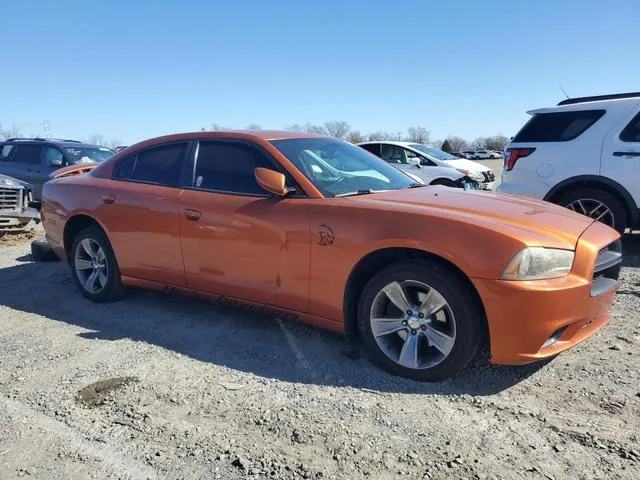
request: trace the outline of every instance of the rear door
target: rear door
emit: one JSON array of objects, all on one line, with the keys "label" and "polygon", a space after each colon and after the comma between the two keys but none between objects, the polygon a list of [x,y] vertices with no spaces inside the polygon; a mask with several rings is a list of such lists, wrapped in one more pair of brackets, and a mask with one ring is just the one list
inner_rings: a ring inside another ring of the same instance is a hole
[{"label": "rear door", "polygon": [[626,189],[633,197],[637,205],[640,203],[640,109],[636,106],[631,121],[628,121],[629,115],[624,116],[624,120],[619,123],[608,135],[603,144],[602,157],[602,175],[616,181]]},{"label": "rear door", "polygon": [[42,145],[36,144],[21,144],[15,143],[13,147],[7,163],[7,175],[20,179],[33,185],[33,195],[35,200],[39,200],[42,188],[42,182],[40,181],[41,171],[41,167]]},{"label": "rear door", "polygon": [[184,162],[191,149],[191,143],[185,141],[165,144],[144,150],[119,160],[114,167],[112,177],[98,193],[102,202],[98,214],[106,229],[123,275],[184,287],[185,281],[180,238],[180,196]]}]

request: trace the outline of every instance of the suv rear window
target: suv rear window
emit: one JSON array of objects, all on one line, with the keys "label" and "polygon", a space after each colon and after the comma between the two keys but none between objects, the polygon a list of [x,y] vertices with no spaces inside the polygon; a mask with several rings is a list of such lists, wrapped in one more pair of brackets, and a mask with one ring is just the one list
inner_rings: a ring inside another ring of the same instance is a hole
[{"label": "suv rear window", "polygon": [[534,115],[517,134],[512,141],[515,143],[528,142],[560,142],[572,140],[576,138],[584,132],[606,113],[604,110],[582,110],[580,111],[557,112],[551,113],[542,113]]},{"label": "suv rear window", "polygon": [[624,142],[640,142],[640,113],[638,113],[625,128],[620,135],[620,139]]}]

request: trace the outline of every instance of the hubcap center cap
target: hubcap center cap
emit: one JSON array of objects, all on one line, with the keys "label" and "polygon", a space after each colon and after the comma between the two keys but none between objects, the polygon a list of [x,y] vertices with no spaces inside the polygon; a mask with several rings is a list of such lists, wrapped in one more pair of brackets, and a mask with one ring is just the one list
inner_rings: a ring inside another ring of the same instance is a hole
[{"label": "hubcap center cap", "polygon": [[415,330],[420,328],[422,322],[421,321],[414,313],[413,315],[409,316],[407,320],[408,325],[410,328]]}]

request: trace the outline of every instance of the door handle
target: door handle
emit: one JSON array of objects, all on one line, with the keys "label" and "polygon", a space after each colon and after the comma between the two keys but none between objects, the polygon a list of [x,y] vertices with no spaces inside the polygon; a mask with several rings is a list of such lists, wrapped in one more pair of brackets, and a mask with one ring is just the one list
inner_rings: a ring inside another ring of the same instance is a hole
[{"label": "door handle", "polygon": [[630,151],[616,151],[618,152],[613,152],[613,156],[620,157],[630,156],[631,157],[640,157],[640,152]]},{"label": "door handle", "polygon": [[115,202],[116,198],[114,195],[106,194],[108,195],[103,195],[102,198],[103,203],[108,204],[112,204]]},{"label": "door handle", "polygon": [[186,219],[192,221],[197,221],[199,220],[201,216],[201,212],[197,210],[193,209],[186,209],[184,212]]}]

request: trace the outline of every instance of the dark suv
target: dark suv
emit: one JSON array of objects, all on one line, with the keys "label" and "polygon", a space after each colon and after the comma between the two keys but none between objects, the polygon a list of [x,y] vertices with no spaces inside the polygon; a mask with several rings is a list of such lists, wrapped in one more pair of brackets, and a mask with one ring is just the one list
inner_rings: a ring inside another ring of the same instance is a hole
[{"label": "dark suv", "polygon": [[66,166],[87,163],[100,163],[115,154],[111,149],[95,145],[87,144],[74,140],[31,138],[11,138],[0,143],[0,173],[26,182],[32,185],[32,192],[34,201],[39,202],[43,183],[49,180],[49,175],[57,169]]}]

